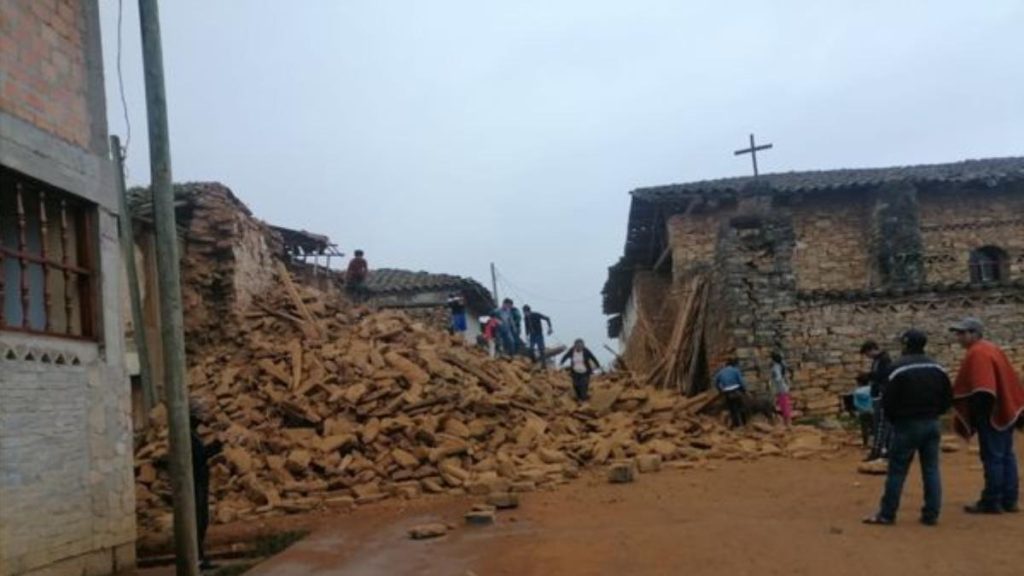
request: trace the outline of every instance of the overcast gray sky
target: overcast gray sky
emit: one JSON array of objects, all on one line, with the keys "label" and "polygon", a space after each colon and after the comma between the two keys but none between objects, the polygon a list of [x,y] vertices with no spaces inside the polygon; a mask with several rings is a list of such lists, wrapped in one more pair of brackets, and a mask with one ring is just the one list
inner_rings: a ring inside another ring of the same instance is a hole
[{"label": "overcast gray sky", "polygon": [[[1017,0],[963,0],[531,1],[164,0],[161,10],[175,180],[223,181],[262,218],[276,224],[329,234],[347,252],[364,247],[373,267],[399,267],[469,275],[488,285],[491,260],[510,281],[512,297],[554,317],[558,341],[584,336],[596,352],[606,340],[599,295],[607,270],[622,251],[631,188],[750,173],[749,159],[732,156],[752,132],[776,146],[760,159],[762,172],[920,163],[1021,154],[1024,123],[1024,3]],[[137,3],[125,0],[123,68],[133,133],[129,161],[130,183],[147,184],[149,179]],[[125,135],[115,73],[117,0],[102,0],[110,132]]]}]

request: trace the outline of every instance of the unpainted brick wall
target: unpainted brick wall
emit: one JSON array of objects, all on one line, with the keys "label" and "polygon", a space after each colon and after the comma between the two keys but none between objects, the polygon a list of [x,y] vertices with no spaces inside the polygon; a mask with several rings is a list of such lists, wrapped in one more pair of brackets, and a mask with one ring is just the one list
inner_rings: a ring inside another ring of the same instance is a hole
[{"label": "unpainted brick wall", "polygon": [[954,190],[942,194],[922,195],[920,202],[921,226],[926,254],[927,276],[929,282],[966,282],[970,280],[969,258],[972,251],[985,246],[998,246],[1008,253],[1011,278],[1024,278],[1024,186],[1019,185],[1015,188],[995,192]]},{"label": "unpainted brick wall", "polygon": [[89,148],[92,119],[89,114],[85,38],[86,22],[82,2],[77,0],[4,0],[0,8],[0,109],[85,150]]}]

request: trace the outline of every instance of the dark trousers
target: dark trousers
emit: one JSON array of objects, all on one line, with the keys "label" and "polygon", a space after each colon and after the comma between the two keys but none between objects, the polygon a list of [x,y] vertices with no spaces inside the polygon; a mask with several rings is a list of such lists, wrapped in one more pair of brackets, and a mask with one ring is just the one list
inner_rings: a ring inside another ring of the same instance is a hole
[{"label": "dark trousers", "polygon": [[362,282],[353,282],[346,284],[346,291],[350,299],[354,302],[359,303],[365,301],[369,293],[364,283]]},{"label": "dark trousers", "polygon": [[746,412],[743,397],[743,392],[739,391],[731,391],[725,393],[726,404],[730,415],[731,425],[734,428],[746,425]]},{"label": "dark trousers", "polygon": [[197,530],[198,552],[200,561],[205,561],[206,559],[204,542],[209,523],[209,485],[205,482],[200,481],[195,483],[195,498],[196,512]]},{"label": "dark trousers", "polygon": [[586,373],[578,373],[571,370],[572,382],[576,398],[580,403],[589,399],[589,385],[590,375]]},{"label": "dark trousers", "polygon": [[893,431],[884,493],[881,502],[879,516],[889,520],[895,520],[900,503],[903,486],[915,453],[920,454],[920,465],[924,490],[924,505],[921,513],[922,519],[937,520],[940,512],[942,492],[939,464],[941,429],[938,419],[896,421],[890,424]]},{"label": "dark trousers", "polygon": [[536,361],[542,363],[544,362],[544,354],[546,349],[544,335],[543,333],[537,333],[529,335],[529,350],[532,358]]},{"label": "dark trousers", "polygon": [[1013,447],[1014,428],[1003,431],[996,430],[987,418],[977,424],[980,456],[984,470],[985,486],[981,496],[980,504],[985,507],[1000,507],[1011,508],[1019,503],[1019,487],[1018,466]]},{"label": "dark trousers", "polygon": [[892,440],[892,425],[885,416],[881,400],[879,399],[872,399],[874,426],[874,435],[871,450],[868,459],[874,459],[886,457],[889,451]]}]

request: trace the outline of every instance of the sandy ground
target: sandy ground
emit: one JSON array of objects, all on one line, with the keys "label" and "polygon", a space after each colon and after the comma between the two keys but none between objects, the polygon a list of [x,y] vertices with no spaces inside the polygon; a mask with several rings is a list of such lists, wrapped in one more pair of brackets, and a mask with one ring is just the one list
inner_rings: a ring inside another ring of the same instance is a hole
[{"label": "sandy ground", "polygon": [[[908,480],[902,513],[896,527],[861,526],[860,519],[875,510],[884,478],[855,475],[858,451],[851,451],[832,461],[763,460],[756,462],[724,462],[709,470],[669,470],[642,477],[632,485],[609,485],[597,476],[585,478],[556,491],[524,495],[520,509],[501,513],[495,526],[467,527],[461,518],[473,499],[448,499],[402,505],[383,505],[314,521],[312,534],[283,553],[258,565],[249,574],[256,576],[343,576],[652,575],[673,574],[840,575],[895,574],[914,576],[1021,574],[1024,549],[1024,514],[977,518],[963,513],[960,506],[975,499],[982,478],[976,456],[965,451],[944,455],[945,510],[939,528],[923,527],[916,522],[921,502],[921,488],[916,464]],[[418,523],[440,520],[458,527],[447,536],[433,541],[409,541],[405,530]]]}]

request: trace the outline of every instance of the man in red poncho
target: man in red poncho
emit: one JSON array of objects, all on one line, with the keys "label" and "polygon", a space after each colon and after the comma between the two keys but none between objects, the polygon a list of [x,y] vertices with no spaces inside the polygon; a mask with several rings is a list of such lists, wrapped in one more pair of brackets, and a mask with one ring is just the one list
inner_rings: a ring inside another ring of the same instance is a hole
[{"label": "man in red poncho", "polygon": [[1024,391],[1016,373],[1003,351],[999,347],[983,338],[984,326],[977,318],[966,318],[949,328],[966,351],[954,387],[955,428],[964,439],[978,433],[980,455],[984,469],[985,486],[979,501],[964,508],[970,514],[999,514],[1005,512],[1019,512],[1019,481],[1017,461],[1013,448],[1014,426],[1024,418]]}]

